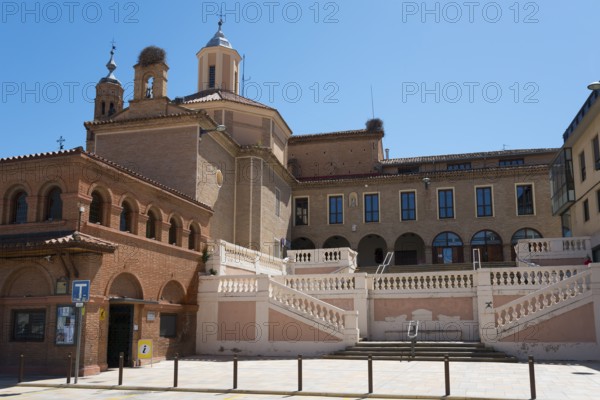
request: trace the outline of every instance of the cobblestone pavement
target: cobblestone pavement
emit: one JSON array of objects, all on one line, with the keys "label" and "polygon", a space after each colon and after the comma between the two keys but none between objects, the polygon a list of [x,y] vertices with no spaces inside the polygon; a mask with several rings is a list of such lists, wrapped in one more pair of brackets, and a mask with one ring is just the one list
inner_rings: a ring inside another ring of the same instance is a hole
[{"label": "cobblestone pavement", "polygon": [[[37,379],[25,376],[25,383],[12,387],[17,378],[4,376],[0,383],[0,398],[14,396],[25,399],[140,399],[149,400],[153,398],[202,399],[238,399],[311,398],[297,395],[297,361],[293,359],[240,359],[238,373],[238,391],[232,391],[233,363],[230,358],[201,358],[179,360],[178,392],[172,390],[174,365],[173,361],[164,361],[151,366],[124,369],[123,387],[118,387],[118,370],[112,370],[96,375],[79,378],[76,391],[73,384],[65,388],[66,379]],[[450,364],[451,398],[524,399],[530,399],[529,364],[454,362]],[[373,361],[373,396],[393,398],[445,398],[444,365],[440,362]],[[306,359],[303,362],[303,392],[315,398],[330,396],[345,398],[364,398],[368,390],[367,361]],[[539,363],[535,365],[537,399],[560,400],[598,400],[600,396],[600,362],[590,363]]]}]

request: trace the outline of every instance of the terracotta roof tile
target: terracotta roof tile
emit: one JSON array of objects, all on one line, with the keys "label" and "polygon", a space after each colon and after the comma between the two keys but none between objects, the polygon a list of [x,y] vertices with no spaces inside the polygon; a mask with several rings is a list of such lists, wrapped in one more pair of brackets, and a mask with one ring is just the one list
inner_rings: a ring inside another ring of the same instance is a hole
[{"label": "terracotta roof tile", "polygon": [[50,232],[12,235],[0,236],[0,248],[5,249],[18,249],[27,250],[25,249],[55,248],[59,247],[66,248],[80,247],[105,251],[113,251],[117,248],[116,244],[79,232],[73,232],[58,231],[56,232]]},{"label": "terracotta roof tile", "polygon": [[259,102],[239,95],[230,91],[219,89],[207,89],[209,90],[204,90],[191,95],[180,98],[176,98],[174,101],[175,104],[188,104],[209,102],[216,101],[228,101],[255,106],[267,109],[275,110],[275,109]]},{"label": "terracotta roof tile", "polygon": [[484,152],[442,155],[425,156],[419,157],[397,158],[386,160],[382,160],[382,164],[385,166],[395,165],[414,164],[441,162],[478,159],[495,158],[506,158],[545,153],[554,153],[558,152],[559,148],[544,148],[540,149],[530,149],[508,150]]}]

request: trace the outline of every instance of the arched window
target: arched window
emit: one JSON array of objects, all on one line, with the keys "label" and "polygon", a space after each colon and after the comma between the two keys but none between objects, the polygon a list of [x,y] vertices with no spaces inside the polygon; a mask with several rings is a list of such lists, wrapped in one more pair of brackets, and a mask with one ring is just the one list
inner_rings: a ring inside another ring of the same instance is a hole
[{"label": "arched window", "polygon": [[13,197],[11,208],[11,218],[10,220],[12,224],[19,224],[26,223],[27,221],[28,206],[27,201],[27,193],[24,191],[18,191]]},{"label": "arched window", "polygon": [[120,216],[120,231],[127,232],[133,232],[133,212],[131,207],[128,202],[122,202],[122,210]]},{"label": "arched window", "polygon": [[62,191],[58,188],[53,188],[48,194],[46,200],[45,212],[46,220],[51,221],[62,220],[62,210],[63,206],[61,197]]},{"label": "arched window", "polygon": [[178,232],[179,228],[175,219],[176,218],[171,218],[169,222],[170,224],[168,235],[168,240],[169,244],[177,245],[178,241]]},{"label": "arched window", "polygon": [[90,205],[89,212],[89,222],[95,224],[103,224],[103,214],[104,202],[102,197],[96,190],[92,194],[92,201]]},{"label": "arched window", "polygon": [[190,231],[188,239],[188,249],[196,251],[198,251],[198,249],[199,231],[195,224],[190,226]]},{"label": "arched window", "polygon": [[480,250],[481,261],[486,262],[504,261],[503,255],[502,240],[498,234],[490,230],[478,231],[472,238],[471,243],[472,248]]},{"label": "arched window", "polygon": [[464,254],[463,243],[460,237],[454,233],[450,232],[443,232],[434,239],[432,246],[432,262],[435,264],[439,264],[460,263],[464,262]]},{"label": "arched window", "polygon": [[156,239],[157,225],[158,219],[153,211],[149,211],[148,214],[148,219],[146,223],[146,238],[155,240]]}]

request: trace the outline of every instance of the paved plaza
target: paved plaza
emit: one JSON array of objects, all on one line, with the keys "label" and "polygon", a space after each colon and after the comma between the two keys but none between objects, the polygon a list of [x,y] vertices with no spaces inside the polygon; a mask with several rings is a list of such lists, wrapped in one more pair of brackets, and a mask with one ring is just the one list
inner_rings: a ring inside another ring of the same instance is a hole
[{"label": "paved plaza", "polygon": [[[25,375],[24,383],[15,386],[16,376],[3,376],[0,397],[16,396],[27,399],[111,398],[144,399],[156,398],[201,399],[287,398],[298,395],[297,359],[240,359],[238,363],[238,389],[233,391],[233,363],[231,358],[213,358],[187,358],[179,361],[178,389],[173,389],[174,361],[165,361],[149,366],[123,369],[123,387],[118,387],[118,370],[112,369],[97,375],[79,378],[77,387],[88,389],[85,396],[72,384],[66,388],[66,378],[37,378]],[[530,399],[529,364],[453,362],[450,366],[451,398]],[[373,398],[445,398],[444,364],[440,362],[406,361],[375,361],[373,368]],[[303,396],[321,397],[364,398],[368,392],[368,361],[305,359],[303,363]],[[537,399],[576,400],[597,400],[600,395],[600,362],[588,363],[539,363],[535,365]]]}]

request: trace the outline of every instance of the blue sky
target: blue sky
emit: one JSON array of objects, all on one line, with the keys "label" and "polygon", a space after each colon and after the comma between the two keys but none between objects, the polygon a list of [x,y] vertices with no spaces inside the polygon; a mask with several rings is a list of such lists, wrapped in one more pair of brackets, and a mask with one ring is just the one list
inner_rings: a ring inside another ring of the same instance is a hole
[{"label": "blue sky", "polygon": [[600,46],[594,47],[600,12],[600,1],[576,0],[568,2],[488,1],[290,1],[226,2],[217,1],[123,1],[41,2],[1,1],[0,29],[2,61],[0,84],[1,157],[57,150],[59,136],[66,138],[65,147],[85,146],[84,122],[93,118],[94,85],[105,73],[112,39],[116,41],[117,76],[126,87],[126,100],[132,97],[133,66],[141,49],[152,44],[166,49],[169,68],[168,96],[173,98],[194,93],[197,85],[196,54],[216,32],[219,7],[223,6],[226,21],[222,31],[241,54],[246,54],[246,96],[278,109],[296,134],[315,133],[362,128],[372,114],[371,87],[373,91],[375,116],[383,119],[386,133],[384,143],[392,157],[402,157],[525,148],[560,147],[562,134],[589,94],[586,85],[600,78]]}]

